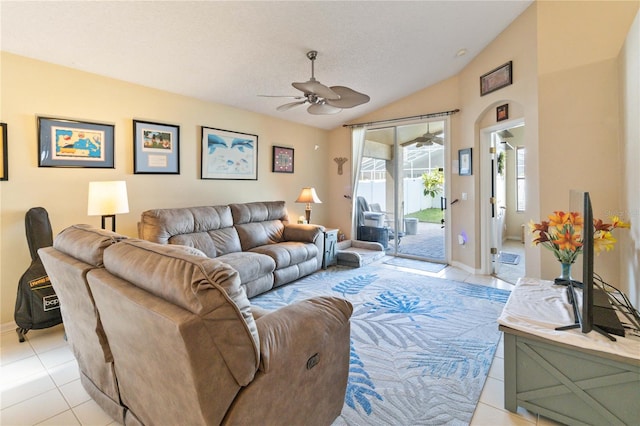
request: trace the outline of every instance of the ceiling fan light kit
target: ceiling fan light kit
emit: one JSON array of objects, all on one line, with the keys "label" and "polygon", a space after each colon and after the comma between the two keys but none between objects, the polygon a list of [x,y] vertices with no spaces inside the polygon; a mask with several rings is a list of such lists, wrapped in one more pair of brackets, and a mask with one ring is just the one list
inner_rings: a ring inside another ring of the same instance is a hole
[{"label": "ceiling fan light kit", "polygon": [[282,112],[306,103],[310,104],[307,110],[310,114],[319,115],[336,114],[346,108],[351,108],[369,102],[370,98],[369,96],[344,86],[333,86],[329,87],[322,84],[315,78],[314,62],[317,57],[318,51],[309,51],[306,56],[311,62],[311,78],[305,82],[296,82],[292,83],[293,87],[303,92],[304,96],[294,96],[290,98],[302,99],[281,105],[276,109]]}]

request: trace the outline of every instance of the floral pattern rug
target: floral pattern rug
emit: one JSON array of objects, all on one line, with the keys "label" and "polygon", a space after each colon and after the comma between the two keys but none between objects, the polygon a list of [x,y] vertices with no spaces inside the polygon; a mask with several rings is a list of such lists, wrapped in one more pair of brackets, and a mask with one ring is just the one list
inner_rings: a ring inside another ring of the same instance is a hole
[{"label": "floral pattern rug", "polygon": [[339,266],[320,271],[303,279],[252,299],[252,303],[267,309],[274,309],[307,298],[320,295],[331,295],[347,299],[355,306],[351,322],[351,348],[350,369],[344,409],[333,425],[461,425],[470,423],[501,335],[496,321],[510,293],[506,291],[484,286],[468,284],[400,271],[376,263],[362,268],[352,269]]}]

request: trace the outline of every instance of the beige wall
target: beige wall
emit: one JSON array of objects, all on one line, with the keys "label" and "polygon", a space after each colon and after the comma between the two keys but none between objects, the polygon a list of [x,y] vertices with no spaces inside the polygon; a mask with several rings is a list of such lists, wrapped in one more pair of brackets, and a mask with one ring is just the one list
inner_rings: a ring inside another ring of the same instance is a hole
[{"label": "beige wall", "polygon": [[[24,230],[24,212],[37,204],[49,209],[55,233],[71,223],[89,223],[99,226],[99,218],[86,216],[87,183],[91,180],[125,179],[129,187],[131,214],[118,216],[118,231],[135,236],[135,224],[141,212],[148,208],[274,199],[286,199],[293,217],[303,214],[304,206],[293,203],[301,185],[315,185],[324,204],[313,207],[314,222],[350,230],[351,201],[343,196],[351,194],[351,156],[350,129],[341,127],[327,132],[220,105],[216,105],[2,53],[0,121],[9,123],[10,181],[0,183],[1,323],[11,322],[17,282],[29,262]],[[463,230],[471,237],[467,246],[452,245],[452,263],[472,271],[481,270],[481,239],[485,231],[481,225],[480,176],[484,169],[478,157],[480,129],[495,125],[495,106],[509,102],[511,117],[525,120],[527,153],[527,219],[540,219],[551,211],[568,206],[568,190],[579,185],[593,194],[595,215],[603,216],[608,212],[628,212],[633,222],[640,223],[638,121],[638,1],[614,2],[535,2],[459,74],[354,121],[372,121],[457,109],[462,110],[451,117],[451,153],[466,147],[474,148],[473,177],[449,176],[450,199],[459,198],[462,192],[469,194],[468,200],[452,206],[449,230],[454,236]],[[70,117],[111,122],[116,124],[116,170],[37,168],[36,114]],[[255,182],[199,180],[199,125],[259,134],[259,180]],[[181,174],[177,176],[132,175],[131,119],[135,118],[181,125]],[[617,249],[598,258],[595,269],[638,300],[640,230],[636,227],[620,239]],[[514,63],[514,84],[483,97],[479,96],[478,76],[510,60]],[[526,275],[553,279],[558,273],[558,264],[546,251],[526,243]],[[271,145],[295,147],[296,174],[271,174]],[[334,157],[350,158],[339,176]],[[593,167],[575,167],[584,163]]]},{"label": "beige wall", "polygon": [[[624,197],[620,189],[624,180],[620,165],[621,151],[618,58],[632,22],[638,11],[638,1],[623,2],[538,2],[539,124],[540,187],[540,210],[545,216],[555,210],[567,209],[569,205],[569,189],[582,189],[590,192],[595,217],[605,219],[613,212],[624,210]],[[614,251],[597,256],[594,268],[605,280],[628,290],[631,282],[621,282],[620,257],[625,248],[618,246]],[[546,249],[542,254],[542,278],[552,278],[558,274],[557,260]],[[559,31],[558,28],[571,28],[571,31]]]},{"label": "beige wall", "polygon": [[[495,106],[516,100],[510,112],[511,118],[525,118],[527,126],[531,126],[532,130],[527,129],[527,138],[537,139],[536,52],[535,36],[536,22],[535,7],[526,11],[467,66],[459,75],[432,86],[355,121],[364,122],[425,114],[457,109],[461,111],[451,116],[450,148],[451,158],[457,158],[458,149],[473,147],[473,173],[472,177],[450,174],[447,178],[451,200],[458,198],[459,202],[450,208],[451,218],[447,231],[454,236],[464,231],[469,237],[467,245],[452,244],[451,263],[475,272],[481,270],[480,257],[481,230],[479,209],[480,205],[479,195],[481,166],[478,159],[479,155],[478,123],[483,122],[482,127],[495,124]],[[479,76],[510,60],[514,60],[514,84],[485,96],[479,96]],[[342,128],[331,132],[331,155],[350,156],[350,131]],[[336,221],[342,220],[341,226],[348,227],[349,200],[344,200],[331,218]],[[334,180],[333,186],[350,189],[349,175]],[[536,166],[531,165],[532,189],[537,179]],[[461,192],[468,193],[468,200],[462,201]]]},{"label": "beige wall", "polygon": [[[609,212],[627,211],[637,218],[640,204],[636,191],[638,181],[637,90],[631,92],[622,109],[626,117],[626,145],[619,144],[620,96],[619,84],[637,88],[637,52],[637,30],[628,35],[631,24],[638,11],[639,1],[607,2],[535,2],[503,32],[458,75],[354,121],[365,122],[438,112],[458,108],[462,110],[451,119],[451,152],[454,157],[458,149],[472,147],[474,178],[449,175],[450,199],[460,198],[464,191],[469,198],[451,207],[451,219],[448,231],[454,236],[465,230],[470,239],[465,246],[452,245],[451,263],[475,271],[483,270],[481,244],[486,228],[481,222],[480,177],[486,166],[478,154],[481,130],[495,125],[495,106],[510,103],[510,119],[523,119],[525,123],[527,190],[527,210],[524,218],[539,221],[554,210],[569,208],[569,189],[579,188],[591,191],[596,216],[603,217]],[[638,293],[638,230],[633,230],[630,241],[597,258],[595,270],[633,295]],[[551,279],[559,275],[559,266],[550,253],[532,245],[527,234],[526,253],[526,272],[528,276]],[[509,60],[513,61],[514,84],[485,96],[479,96],[479,76]],[[342,127],[331,132],[331,156],[350,156],[350,131]],[[338,206],[332,213],[331,220],[347,228],[350,203],[340,193],[333,200]],[[627,82],[619,82],[620,52],[626,37],[636,38],[627,43],[625,60]],[[350,176],[329,176],[333,187],[342,188],[345,195],[350,191]],[[626,158],[628,169],[624,173],[620,166],[620,158]],[[626,192],[620,189],[624,181]]]},{"label": "beige wall", "polygon": [[[294,203],[302,186],[314,185],[321,199],[326,200],[331,187],[327,184],[328,160],[327,131],[296,124],[221,105],[213,104],[24,58],[2,52],[1,75],[1,121],[8,123],[10,180],[0,183],[1,235],[0,240],[1,323],[12,322],[17,284],[31,260],[25,237],[24,216],[29,207],[42,206],[48,210],[54,234],[73,223],[87,223],[100,227],[100,217],[87,217],[88,182],[94,180],[126,180],[131,213],[117,216],[117,231],[130,236],[137,236],[136,223],[142,211],[153,208],[219,204],[265,200],[285,200],[293,220],[304,213],[304,205]],[[74,118],[115,123],[115,169],[88,169],[38,168],[36,115]],[[258,181],[200,180],[200,130],[200,126],[214,127],[259,135]],[[181,175],[133,175],[132,122],[133,118],[180,125],[180,147]],[[286,146],[295,148],[295,174],[271,173],[272,145]],[[324,224],[329,215],[330,203],[313,206],[313,222]]]},{"label": "beige wall", "polygon": [[630,218],[633,224],[629,233],[622,233],[619,238],[621,282],[629,285],[621,288],[626,292],[636,308],[640,307],[640,251],[640,184],[640,54],[640,12],[636,16],[621,53],[619,60],[620,86],[620,108],[622,112],[620,116],[620,133],[621,146],[619,163],[622,167],[623,180],[620,190],[622,201],[622,215]]}]

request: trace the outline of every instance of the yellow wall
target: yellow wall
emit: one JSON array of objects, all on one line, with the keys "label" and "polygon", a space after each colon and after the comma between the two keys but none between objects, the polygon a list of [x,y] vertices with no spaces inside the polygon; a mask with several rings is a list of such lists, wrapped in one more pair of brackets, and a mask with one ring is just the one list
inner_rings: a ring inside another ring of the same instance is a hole
[{"label": "yellow wall", "polygon": [[[590,191],[595,217],[605,220],[610,214],[624,210],[624,196],[621,191],[623,179],[620,157],[621,151],[618,58],[634,18],[638,11],[639,1],[608,2],[538,2],[538,69],[540,188],[540,213],[546,215],[555,210],[569,209],[568,193],[571,188]],[[625,247],[618,246],[615,250],[597,257],[594,269],[608,282],[615,283],[628,290],[631,282],[621,282],[619,258]],[[542,254],[542,278],[552,278],[557,275],[558,265],[551,253],[545,250]]]},{"label": "yellow wall", "polygon": [[[458,149],[472,147],[474,178],[449,175],[450,199],[460,198],[462,192],[468,193],[468,200],[452,205],[449,232],[454,236],[465,230],[470,239],[464,247],[452,243],[451,263],[472,271],[483,270],[481,239],[487,228],[481,223],[480,176],[482,169],[479,152],[481,129],[495,125],[495,106],[510,103],[510,119],[524,118],[525,128],[527,191],[526,219],[541,220],[554,210],[569,208],[569,189],[583,189],[591,192],[596,217],[604,217],[611,212],[626,211],[639,224],[640,202],[636,194],[638,185],[637,111],[638,107],[637,78],[638,51],[628,46],[625,60],[620,60],[621,50],[626,37],[636,38],[628,45],[637,47],[637,29],[629,35],[629,29],[638,12],[639,1],[605,2],[572,2],[538,1],[525,11],[457,76],[430,87],[353,122],[365,122],[431,113],[459,108],[461,112],[451,117],[451,150],[453,158]],[[630,294],[638,294],[640,269],[638,258],[639,235],[636,228],[615,250],[596,258],[595,270]],[[551,279],[559,275],[558,263],[548,251],[532,246],[527,234],[526,253],[526,275]],[[479,96],[479,76],[509,60],[513,61],[513,84],[485,96]],[[350,132],[342,127],[331,132],[331,156],[350,156]],[[331,220],[343,227],[349,226],[350,202],[335,193],[333,201],[340,204],[332,213]],[[620,67],[634,61],[636,73],[627,71],[627,85],[636,88],[621,108],[618,101],[626,92],[620,91]],[[333,187],[350,189],[349,176],[330,176]],[[626,114],[626,139],[621,141],[619,126],[622,114]],[[626,158],[627,169],[624,173],[620,166],[621,158]]]},{"label": "yellow wall", "polygon": [[[536,39],[531,35],[536,33],[535,7],[528,9],[503,32],[458,75],[427,88],[371,114],[362,117],[354,122],[366,122],[459,109],[461,111],[451,116],[450,148],[451,158],[455,160],[459,149],[472,147],[473,177],[453,175],[448,176],[447,184],[450,189],[449,199],[461,200],[450,208],[451,217],[449,228],[455,242],[455,235],[464,231],[468,236],[468,243],[463,246],[451,244],[452,254],[451,263],[474,272],[480,271],[480,201],[479,197],[480,183],[478,124],[482,120],[482,127],[495,124],[495,106],[516,100],[518,105],[510,111],[511,119],[525,117],[527,125],[527,146],[532,145],[537,137]],[[482,97],[479,94],[479,76],[509,61],[514,61],[514,84]],[[337,129],[331,132],[331,156],[350,156],[350,134],[348,129]],[[350,205],[347,199],[340,203],[340,209],[333,210],[332,221],[342,220],[339,225],[346,228],[349,223],[348,213]],[[526,195],[535,201],[537,173],[535,165],[526,170],[532,182]],[[350,186],[349,176],[345,175],[340,179],[334,179],[332,185],[341,188]],[[462,201],[461,192],[468,193],[468,200]],[[338,202],[340,196],[336,196],[333,202]],[[529,161],[536,156],[531,154]]]},{"label": "yellow wall", "polygon": [[[3,52],[1,59],[1,109],[0,121],[8,123],[9,157],[9,181],[0,182],[0,239],[1,324],[12,322],[17,284],[20,277],[31,261],[25,235],[24,216],[29,207],[42,206],[49,212],[54,234],[73,223],[87,223],[100,227],[100,218],[87,216],[88,181],[97,180],[126,180],[128,186],[130,213],[117,216],[117,231],[130,236],[137,236],[136,224],[142,211],[153,208],[221,204],[265,200],[285,200],[292,219],[304,214],[304,205],[294,203],[302,186],[313,185],[324,202],[330,189],[326,179],[328,171],[328,132],[221,105],[204,102],[17,56]],[[37,160],[37,128],[36,115],[82,119],[115,123],[115,169],[59,168],[39,168]],[[200,126],[219,128],[259,135],[258,181],[200,180]],[[133,174],[132,122],[133,118],[180,125],[180,175],[145,175]],[[295,174],[271,173],[272,145],[293,147],[295,151]],[[325,203],[314,206],[312,219],[316,223],[325,223],[330,205]]]},{"label": "yellow wall", "polygon": [[[1,323],[11,322],[18,279],[30,261],[24,233],[24,212],[35,205],[48,209],[55,233],[73,223],[88,223],[99,226],[99,218],[86,216],[87,183],[92,180],[127,180],[132,213],[118,216],[118,231],[135,237],[139,213],[149,208],[284,199],[293,217],[303,214],[304,206],[293,203],[301,186],[314,185],[324,203],[313,207],[314,222],[349,230],[351,202],[343,196],[351,193],[350,129],[341,127],[327,132],[217,104],[213,104],[2,53],[0,120],[9,124],[9,181],[0,183]],[[478,154],[481,129],[495,124],[495,106],[509,102],[511,118],[523,118],[526,126],[527,218],[539,220],[555,209],[567,209],[569,189],[577,187],[591,191],[596,216],[619,211],[626,212],[639,225],[638,170],[638,1],[610,2],[535,2],[459,74],[354,121],[365,122],[456,109],[462,110],[451,118],[451,153],[472,146],[474,177],[450,176],[450,199],[459,198],[462,192],[469,194],[468,200],[452,206],[449,228],[454,236],[463,230],[471,237],[467,246],[452,245],[452,264],[475,272],[482,268],[480,240],[486,228],[481,224],[480,175],[482,171]],[[116,168],[112,170],[37,168],[36,114],[116,123]],[[259,134],[259,180],[248,182],[199,180],[200,125]],[[181,175],[133,175],[132,118],[181,125]],[[633,296],[637,307],[640,298],[639,233],[637,226],[621,238],[617,248],[597,258],[596,270]],[[479,95],[479,76],[511,59],[514,64],[514,84],[483,97]],[[551,279],[559,274],[558,264],[549,253],[526,243],[526,275]],[[295,147],[296,173],[292,175],[270,173],[272,144]],[[334,157],[349,157],[342,175],[338,175]]]},{"label": "yellow wall", "polygon": [[626,292],[636,308],[640,306],[640,275],[640,190],[640,129],[640,54],[640,12],[636,16],[619,58],[620,88],[620,134],[621,146],[619,162],[622,168],[623,179],[620,189],[622,201],[621,215],[625,217],[629,217],[634,224],[629,232],[621,234],[619,240],[619,246],[621,271],[620,282],[627,283],[628,287],[621,288]]}]

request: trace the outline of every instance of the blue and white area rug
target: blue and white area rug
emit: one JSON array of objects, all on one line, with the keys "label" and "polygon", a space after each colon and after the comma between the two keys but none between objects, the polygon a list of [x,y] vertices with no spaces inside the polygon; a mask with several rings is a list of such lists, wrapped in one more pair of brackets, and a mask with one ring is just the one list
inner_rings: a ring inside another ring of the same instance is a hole
[{"label": "blue and white area rug", "polygon": [[426,272],[437,273],[441,271],[448,265],[445,264],[437,263],[398,257],[392,257],[389,259],[384,261],[385,264],[389,265],[402,267],[420,270]]},{"label": "blue and white area rug", "polygon": [[462,425],[470,422],[482,389],[500,337],[497,321],[510,292],[484,286],[468,284],[400,271],[373,264],[359,269],[336,267],[316,273],[297,282],[251,299],[252,303],[267,309],[274,309],[307,298],[320,295],[331,295],[345,298],[355,306],[351,322],[351,363],[344,409],[333,425]]}]

